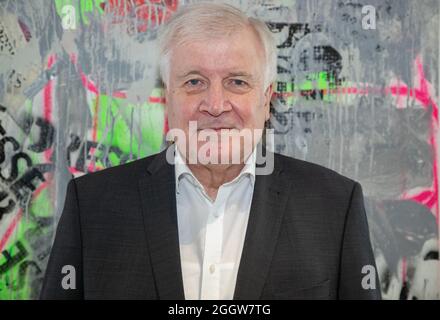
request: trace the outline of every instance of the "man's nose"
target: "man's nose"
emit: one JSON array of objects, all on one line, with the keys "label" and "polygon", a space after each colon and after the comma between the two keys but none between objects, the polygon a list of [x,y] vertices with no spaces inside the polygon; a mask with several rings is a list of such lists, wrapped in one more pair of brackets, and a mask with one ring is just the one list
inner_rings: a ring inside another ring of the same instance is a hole
[{"label": "man's nose", "polygon": [[200,109],[201,112],[204,111],[215,117],[220,115],[224,112],[229,111],[231,107],[229,100],[222,84],[220,83],[218,84],[211,84],[208,89],[206,97],[201,104]]}]

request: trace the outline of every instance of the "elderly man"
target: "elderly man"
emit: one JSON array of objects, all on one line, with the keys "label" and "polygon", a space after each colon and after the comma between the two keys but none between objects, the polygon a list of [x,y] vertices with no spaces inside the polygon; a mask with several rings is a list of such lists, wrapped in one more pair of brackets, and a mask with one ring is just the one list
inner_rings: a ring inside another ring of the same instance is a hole
[{"label": "elderly man", "polygon": [[236,8],[226,5],[200,3],[183,7],[165,25],[160,38],[160,70],[165,89],[166,111],[171,131],[175,132],[175,143],[159,154],[72,180],[69,184],[63,213],[59,223],[42,291],[41,298],[89,299],[380,299],[380,289],[370,242],[361,188],[359,184],[328,169],[266,151],[268,171],[260,170],[258,163],[263,128],[270,115],[269,106],[276,73],[276,48],[270,32],[263,22],[248,17]]}]

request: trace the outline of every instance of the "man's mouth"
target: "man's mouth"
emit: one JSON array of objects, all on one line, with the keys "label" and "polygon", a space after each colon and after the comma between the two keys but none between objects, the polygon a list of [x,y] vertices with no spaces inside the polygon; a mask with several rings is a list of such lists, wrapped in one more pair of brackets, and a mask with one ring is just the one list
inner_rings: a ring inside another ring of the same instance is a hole
[{"label": "man's mouth", "polygon": [[227,130],[233,129],[234,128],[224,127],[220,127],[218,128],[212,128],[216,131]]},{"label": "man's mouth", "polygon": [[216,132],[220,132],[222,130],[230,130],[235,128],[229,127],[213,127],[211,128],[207,128],[199,129],[199,131],[204,130],[210,129],[216,131]]}]

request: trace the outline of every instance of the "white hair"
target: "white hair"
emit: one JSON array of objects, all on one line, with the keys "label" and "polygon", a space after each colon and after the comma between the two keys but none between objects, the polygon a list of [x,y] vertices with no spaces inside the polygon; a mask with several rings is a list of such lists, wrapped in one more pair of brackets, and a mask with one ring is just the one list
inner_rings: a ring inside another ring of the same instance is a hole
[{"label": "white hair", "polygon": [[190,41],[211,39],[215,37],[222,38],[250,26],[256,33],[264,50],[265,60],[264,81],[264,86],[266,87],[275,81],[277,73],[277,59],[276,44],[271,32],[266,24],[262,21],[252,17],[249,17],[237,8],[227,4],[218,4],[201,2],[182,6],[161,28],[159,36],[159,45],[160,51],[159,70],[162,81],[167,87],[169,83],[171,52],[174,46],[182,45]]}]

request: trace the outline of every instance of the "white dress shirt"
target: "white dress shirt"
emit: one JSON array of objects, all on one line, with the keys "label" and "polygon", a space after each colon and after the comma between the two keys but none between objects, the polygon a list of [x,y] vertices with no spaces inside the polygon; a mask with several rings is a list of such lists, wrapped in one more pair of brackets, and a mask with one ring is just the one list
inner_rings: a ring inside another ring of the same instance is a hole
[{"label": "white dress shirt", "polygon": [[220,186],[215,201],[210,198],[202,185],[184,162],[176,147],[175,158],[176,196],[179,242],[184,290],[185,298],[189,300],[200,299],[208,299],[212,300],[223,299],[231,300],[233,298],[238,270],[246,232],[255,181],[255,171],[256,147],[238,176],[231,181]]}]

